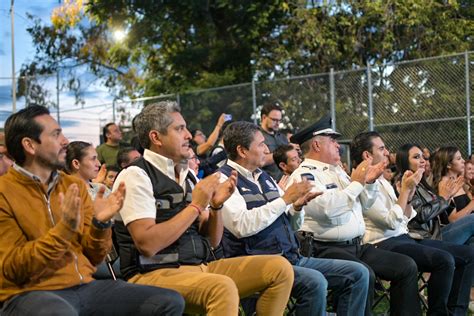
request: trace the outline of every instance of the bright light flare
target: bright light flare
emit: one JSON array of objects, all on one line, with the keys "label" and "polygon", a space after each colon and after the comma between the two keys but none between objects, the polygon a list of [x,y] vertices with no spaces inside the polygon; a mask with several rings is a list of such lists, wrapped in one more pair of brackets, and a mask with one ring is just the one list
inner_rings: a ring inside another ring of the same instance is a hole
[{"label": "bright light flare", "polygon": [[120,42],[121,42],[125,39],[127,35],[125,31],[121,30],[116,30],[113,32],[113,36],[115,40],[115,41]]}]

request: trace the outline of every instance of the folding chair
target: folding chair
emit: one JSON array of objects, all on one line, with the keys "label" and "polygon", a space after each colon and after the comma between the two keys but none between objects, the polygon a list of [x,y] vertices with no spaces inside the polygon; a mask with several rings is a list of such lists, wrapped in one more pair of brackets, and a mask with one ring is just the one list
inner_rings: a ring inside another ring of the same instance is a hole
[{"label": "folding chair", "polygon": [[376,277],[374,289],[374,297],[375,295],[374,301],[372,306],[372,310],[375,310],[379,304],[381,304],[385,299],[387,304],[387,309],[383,311],[384,316],[385,315],[389,315],[390,311],[390,286],[389,282],[385,281],[384,281],[377,276]]},{"label": "folding chair", "polygon": [[418,289],[419,293],[419,297],[421,304],[422,309],[426,312],[428,311],[428,302],[427,295],[424,293],[427,289],[429,277],[431,275],[426,276],[425,277],[424,272],[419,272],[418,277],[418,284],[419,288]]}]

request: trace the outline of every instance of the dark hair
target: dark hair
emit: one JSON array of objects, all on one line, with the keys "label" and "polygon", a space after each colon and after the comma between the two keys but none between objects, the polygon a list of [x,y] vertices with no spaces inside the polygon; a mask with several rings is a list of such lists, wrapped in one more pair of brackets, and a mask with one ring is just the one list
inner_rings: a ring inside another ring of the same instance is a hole
[{"label": "dark hair", "polygon": [[[402,175],[408,170],[412,170],[410,169],[409,156],[409,151],[414,147],[418,147],[421,151],[421,147],[417,144],[408,143],[403,145],[402,145],[398,150],[396,154],[396,162],[397,170],[396,174],[394,178],[396,181],[401,180]],[[426,180],[424,174],[420,182],[422,185],[428,189],[433,191],[432,187],[428,184]]]},{"label": "dark hair", "polygon": [[103,137],[104,143],[107,142],[107,136],[106,136],[109,132],[108,128],[113,125],[115,125],[115,123],[113,122],[109,122],[111,123],[107,123],[103,128]]},{"label": "dark hair", "polygon": [[133,147],[135,149],[142,155],[144,154],[144,149],[141,144],[138,135],[134,135],[136,136],[133,136],[130,142],[132,148]]},{"label": "dark hair", "polygon": [[282,111],[282,107],[279,104],[275,103],[267,103],[263,105],[261,112],[261,116],[265,115],[268,116],[268,115],[271,111],[276,110],[281,112]]},{"label": "dark hair", "polygon": [[201,131],[202,133],[202,130],[200,129],[192,129],[190,132],[192,136],[193,139],[196,135],[197,131]]},{"label": "dark hair", "polygon": [[258,126],[252,123],[244,121],[238,121],[231,124],[225,129],[223,138],[224,146],[229,158],[232,160],[236,160],[239,156],[238,155],[237,148],[239,145],[249,150],[250,145],[254,139],[255,135],[259,130]]},{"label": "dark hair", "polygon": [[5,135],[5,142],[8,152],[18,165],[23,165],[26,159],[26,157],[22,143],[22,139],[26,137],[30,138],[41,144],[40,137],[44,127],[35,120],[36,117],[50,114],[49,110],[46,107],[35,105],[23,109],[13,114],[6,120],[4,129]]},{"label": "dark hair", "polygon": [[350,154],[353,167],[355,167],[363,161],[362,155],[364,151],[368,151],[368,152],[372,153],[372,149],[373,145],[372,141],[374,138],[381,137],[379,133],[375,131],[370,131],[366,132],[363,132],[355,136],[350,145]]},{"label": "dark hair", "polygon": [[93,144],[82,141],[74,141],[70,143],[69,143],[67,147],[66,156],[66,163],[65,168],[67,172],[67,173],[71,174],[75,171],[72,165],[73,160],[77,160],[80,161],[84,158],[86,154],[86,150],[90,147],[92,147],[92,145]]},{"label": "dark hair", "polygon": [[120,148],[117,154],[117,167],[122,168],[122,163],[126,164],[124,165],[129,165],[131,162],[128,157],[128,154],[131,152],[137,150],[133,147],[122,147],[124,148]]},{"label": "dark hair", "polygon": [[295,149],[292,145],[281,145],[274,150],[273,154],[273,158],[275,163],[278,167],[280,169],[281,169],[279,165],[282,162],[286,164],[288,163],[288,158],[287,153],[292,150]]},{"label": "dark hair", "polygon": [[110,170],[111,171],[117,172],[117,173],[121,171],[121,169],[117,166],[113,165],[111,166],[107,166],[107,174]]},{"label": "dark hair", "polygon": [[433,153],[431,161],[431,167],[433,178],[432,182],[435,192],[438,192],[438,186],[443,176],[445,176],[448,172],[448,166],[453,160],[455,155],[459,150],[459,148],[455,146],[442,146],[437,151]]}]

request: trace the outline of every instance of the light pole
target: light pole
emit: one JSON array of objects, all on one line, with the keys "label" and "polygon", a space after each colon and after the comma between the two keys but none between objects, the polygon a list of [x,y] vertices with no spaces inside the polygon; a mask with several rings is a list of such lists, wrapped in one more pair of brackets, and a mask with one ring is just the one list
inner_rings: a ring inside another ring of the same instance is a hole
[{"label": "light pole", "polygon": [[12,112],[15,113],[16,111],[16,86],[15,67],[15,63],[14,36],[14,0],[11,0],[11,7],[10,11],[11,17],[11,30],[12,34],[11,36],[12,56]]}]

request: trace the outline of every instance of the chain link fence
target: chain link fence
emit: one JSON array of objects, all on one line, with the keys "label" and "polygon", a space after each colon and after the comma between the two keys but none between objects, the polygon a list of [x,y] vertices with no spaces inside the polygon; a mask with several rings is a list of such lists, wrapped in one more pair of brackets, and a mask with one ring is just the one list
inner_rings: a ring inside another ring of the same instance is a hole
[{"label": "chain link fence", "polygon": [[[472,149],[471,120],[472,83],[474,79],[474,57],[472,52],[385,65],[377,65],[358,69],[267,81],[246,83],[238,85],[140,99],[124,102],[96,102],[110,97],[104,89],[85,93],[93,98],[85,98],[86,102],[78,105],[74,103],[74,95],[62,91],[64,84],[59,84],[59,75],[36,79],[33,84],[22,78],[25,92],[19,99],[18,109],[39,93],[45,93],[46,105],[51,107],[52,115],[57,115],[71,139],[85,139],[98,144],[101,127],[111,120],[120,123],[126,130],[130,129],[132,119],[144,105],[162,100],[175,100],[181,105],[182,111],[190,129],[200,129],[207,133],[212,131],[221,112],[232,114],[234,120],[245,120],[259,123],[261,106],[267,102],[277,102],[284,108],[284,118],[280,127],[296,130],[303,128],[326,114],[331,114],[336,129],[343,134],[342,142],[348,142],[360,131],[375,130],[382,133],[386,144],[393,151],[406,142],[419,144],[433,150],[446,143],[458,145],[464,155],[470,154]],[[11,78],[0,78],[0,123],[11,113],[11,94],[8,89],[11,85]],[[59,99],[60,107],[59,113],[56,107]]]}]

